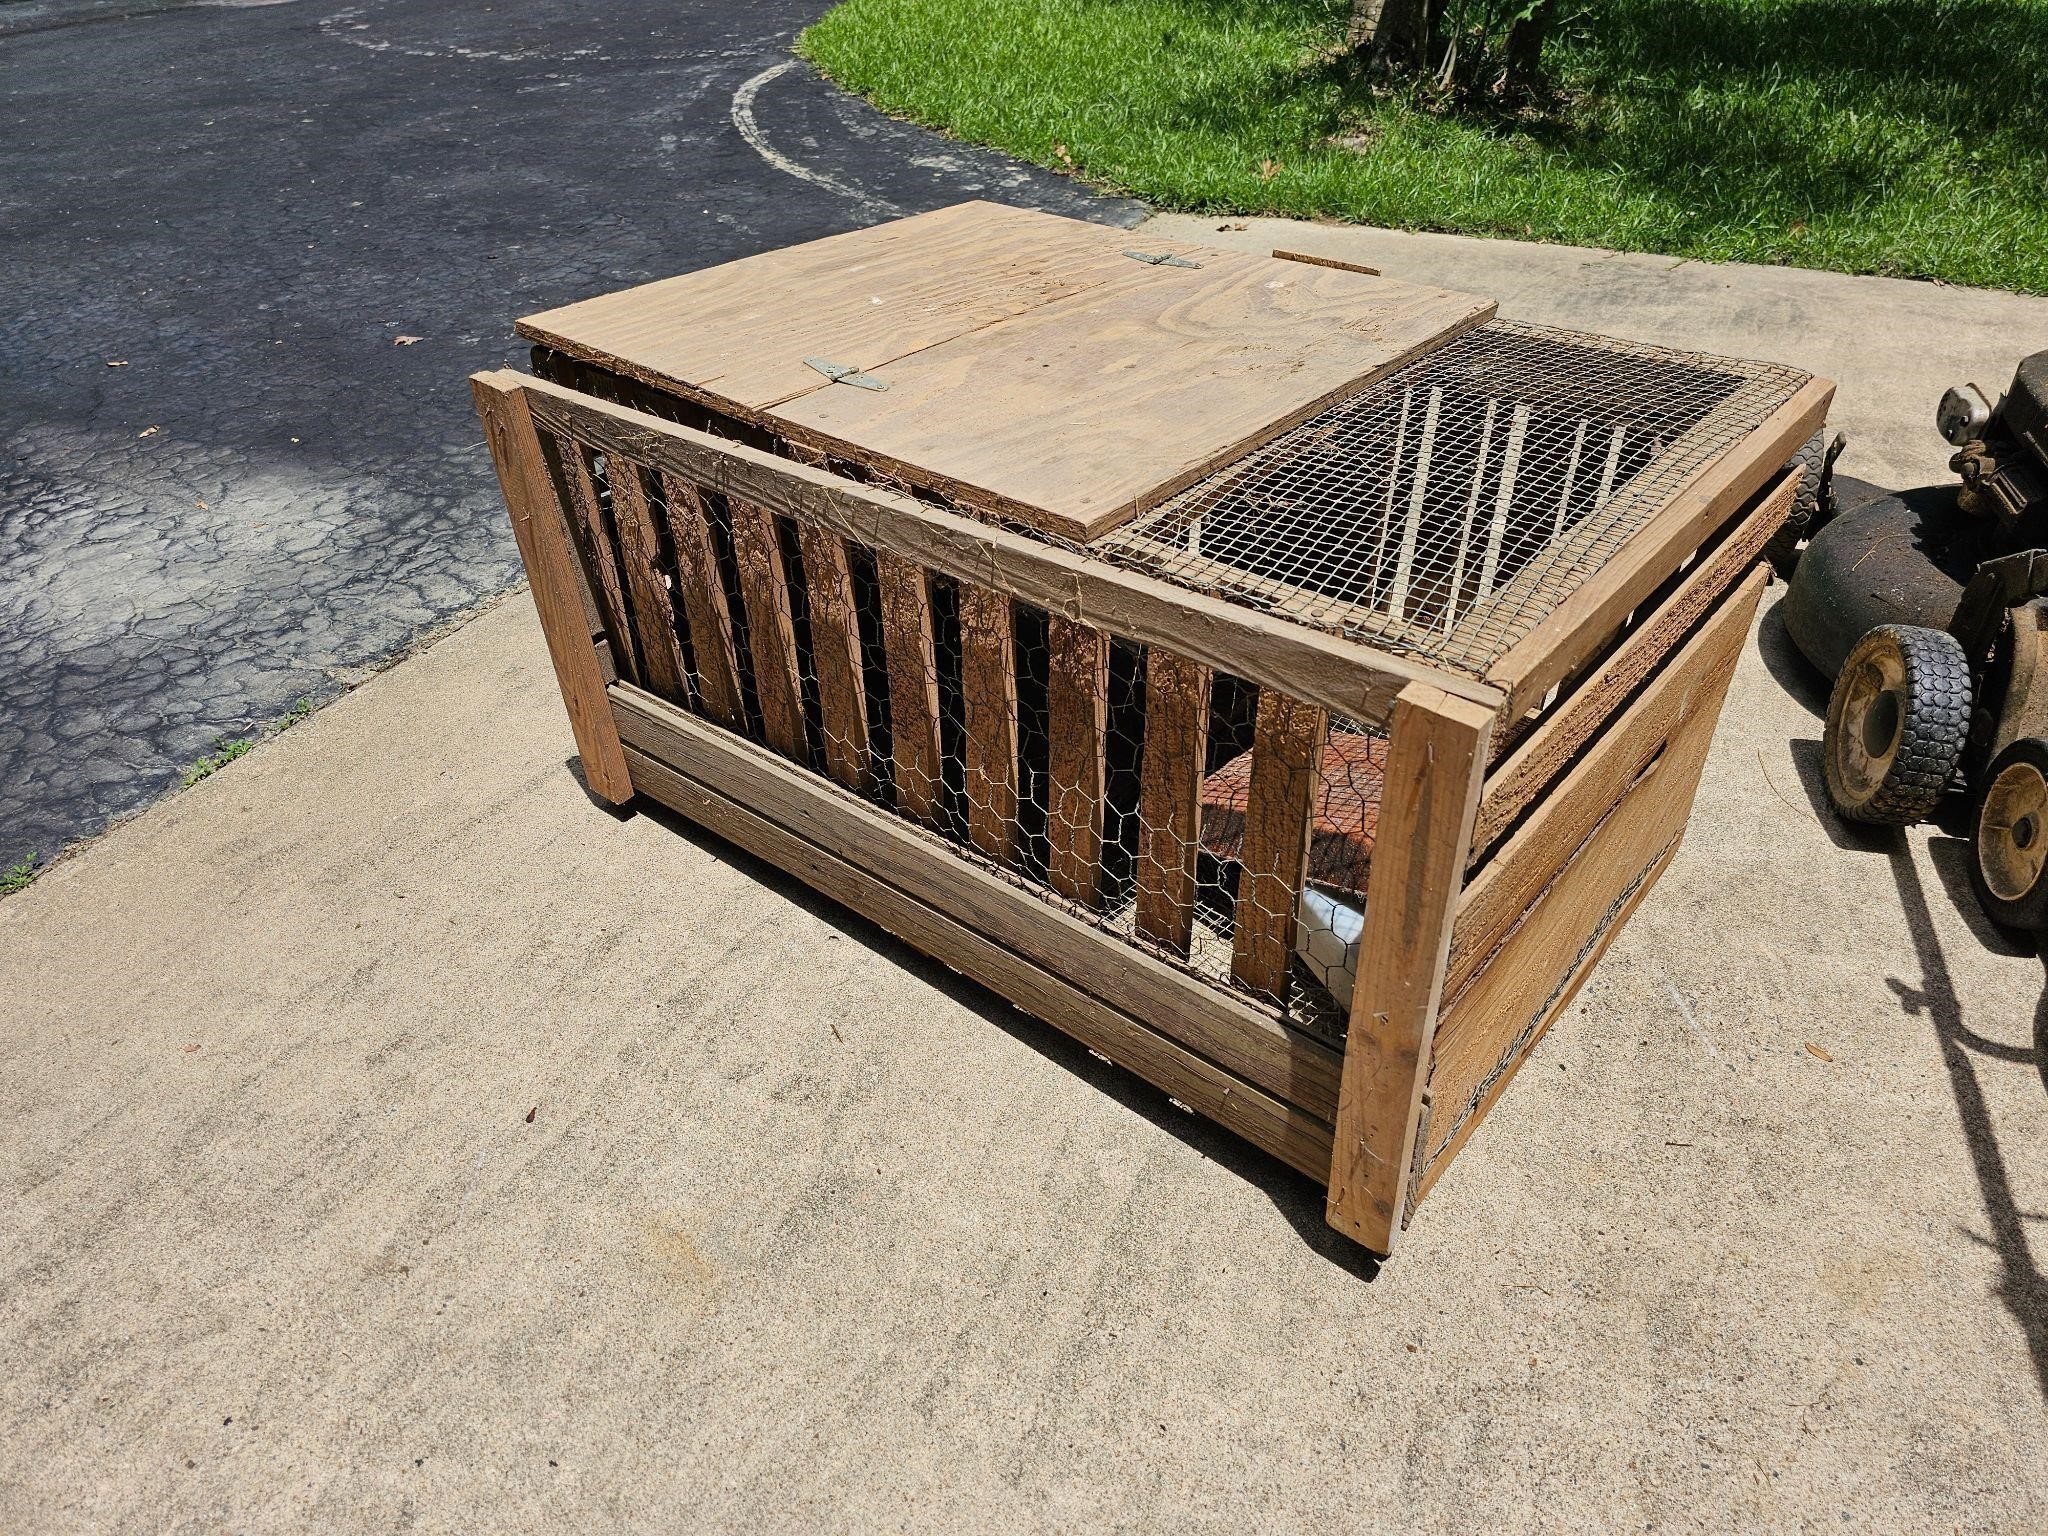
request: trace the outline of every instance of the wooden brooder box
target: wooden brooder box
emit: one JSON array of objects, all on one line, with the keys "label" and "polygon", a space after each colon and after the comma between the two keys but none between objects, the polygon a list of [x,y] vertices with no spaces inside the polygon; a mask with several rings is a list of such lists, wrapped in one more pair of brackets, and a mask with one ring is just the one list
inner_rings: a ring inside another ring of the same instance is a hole
[{"label": "wooden brooder box", "polygon": [[1226,252],[973,203],[592,300],[521,322],[541,375],[479,374],[474,386],[590,788],[618,804],[642,794],[744,846],[1064,1030],[1327,1186],[1332,1225],[1384,1252],[1678,847],[1725,688],[1764,579],[1757,556],[1790,507],[1788,460],[1822,424],[1833,387],[1796,372],[1501,322],[1486,301],[1304,260]]}]

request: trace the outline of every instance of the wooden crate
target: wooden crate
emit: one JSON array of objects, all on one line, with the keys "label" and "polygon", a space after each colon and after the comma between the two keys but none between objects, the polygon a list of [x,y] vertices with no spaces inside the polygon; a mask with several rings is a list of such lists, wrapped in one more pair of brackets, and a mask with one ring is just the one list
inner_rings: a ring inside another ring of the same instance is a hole
[{"label": "wooden crate", "polygon": [[[1232,416],[1197,476],[1133,470],[1106,500],[1085,477],[1068,500],[967,444],[921,473],[852,432],[809,438],[777,413],[795,375],[746,349],[737,321],[721,356],[749,358],[753,401],[705,389],[702,360],[672,373],[646,365],[646,339],[579,340],[564,326],[533,324],[551,379],[482,373],[473,384],[589,786],[615,804],[643,795],[725,836],[1017,1003],[1327,1186],[1331,1225],[1383,1253],[1678,847],[1726,685],[1764,582],[1757,555],[1791,504],[1786,462],[1825,417],[1825,382],[1728,364],[1719,405],[1627,451],[1635,502],[1614,481],[1624,435],[1584,492],[1527,446],[1571,413],[1543,402],[1545,345],[1606,351],[1598,340],[1484,325],[1490,309],[1433,298],[1437,339],[1342,358],[1303,385],[1279,426]],[[1230,530],[1291,528],[1378,495],[1370,455],[1393,432],[1380,560],[1362,577],[1245,555]],[[1414,480],[1420,418],[1490,367],[1529,381],[1501,412],[1487,405],[1477,450],[1430,437],[1475,489],[1431,512]],[[1364,909],[1355,944],[1304,938],[1304,893]],[[1646,391],[1644,368],[1706,365],[1617,347],[1623,387]],[[1443,579],[1427,577],[1442,528],[1458,530]],[[813,421],[873,405],[833,398],[803,406]],[[699,287],[684,294],[715,341],[721,323]],[[1343,953],[1357,976],[1345,1009],[1331,980]],[[927,405],[888,429],[911,442]]]}]

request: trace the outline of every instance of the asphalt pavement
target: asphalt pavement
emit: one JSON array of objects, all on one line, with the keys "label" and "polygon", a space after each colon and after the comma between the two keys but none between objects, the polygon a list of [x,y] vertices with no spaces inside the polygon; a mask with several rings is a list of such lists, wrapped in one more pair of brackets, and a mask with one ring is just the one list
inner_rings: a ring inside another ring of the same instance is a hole
[{"label": "asphalt pavement", "polygon": [[835,91],[790,57],[791,39],[825,5],[538,0],[459,8],[416,0],[213,0],[171,5],[37,0],[0,4],[0,375],[0,866],[56,852],[154,799],[218,741],[245,738],[307,699],[321,704],[519,579],[464,379],[474,369],[524,361],[512,319],[571,299],[976,196],[1129,224],[1143,208],[889,119]]}]

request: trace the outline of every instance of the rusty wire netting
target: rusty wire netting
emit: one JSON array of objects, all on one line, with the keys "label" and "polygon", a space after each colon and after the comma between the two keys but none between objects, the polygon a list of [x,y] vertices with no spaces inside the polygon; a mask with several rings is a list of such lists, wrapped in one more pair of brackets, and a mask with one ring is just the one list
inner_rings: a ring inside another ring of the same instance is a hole
[{"label": "rusty wire netting", "polygon": [[1498,320],[1480,327],[1316,415],[1087,548],[1089,555],[1147,571],[1170,581],[1477,675],[1531,630],[1705,465],[1746,438],[1809,377],[1789,368],[1687,353]]}]

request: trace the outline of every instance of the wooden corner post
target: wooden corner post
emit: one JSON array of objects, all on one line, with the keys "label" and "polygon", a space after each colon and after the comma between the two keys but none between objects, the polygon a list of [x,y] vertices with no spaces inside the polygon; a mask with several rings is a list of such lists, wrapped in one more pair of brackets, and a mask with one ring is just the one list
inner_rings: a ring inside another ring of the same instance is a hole
[{"label": "wooden corner post", "polygon": [[1483,779],[1493,711],[1422,682],[1411,682],[1397,695],[1389,719],[1391,736],[1342,1071],[1326,1215],[1331,1226],[1379,1253],[1388,1253],[1403,1222],[1429,1055],[1441,994],[1448,948]]},{"label": "wooden corner post", "polygon": [[634,794],[628,766],[607,693],[607,682],[594,639],[597,627],[561,503],[545,461],[521,375],[502,371],[472,375],[471,383],[517,543],[569,718],[586,782],[592,792],[614,805],[624,805]]}]

